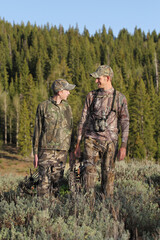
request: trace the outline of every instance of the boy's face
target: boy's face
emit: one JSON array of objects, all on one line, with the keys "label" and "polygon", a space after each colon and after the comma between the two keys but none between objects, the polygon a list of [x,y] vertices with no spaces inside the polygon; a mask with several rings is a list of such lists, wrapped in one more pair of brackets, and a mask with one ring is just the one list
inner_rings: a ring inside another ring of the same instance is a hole
[{"label": "boy's face", "polygon": [[61,100],[67,100],[68,96],[69,96],[70,92],[69,90],[61,90],[60,92],[59,90],[59,95],[61,98]]}]

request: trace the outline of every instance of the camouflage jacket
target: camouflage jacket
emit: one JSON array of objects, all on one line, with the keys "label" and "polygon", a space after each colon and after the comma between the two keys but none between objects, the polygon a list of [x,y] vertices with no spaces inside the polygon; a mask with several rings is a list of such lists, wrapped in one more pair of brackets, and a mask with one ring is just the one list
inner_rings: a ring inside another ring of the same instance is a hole
[{"label": "camouflage jacket", "polygon": [[[129,115],[127,105],[127,101],[124,95],[117,91],[116,90],[115,100],[113,101],[113,97],[114,89],[113,87],[111,90],[105,91],[102,89],[95,90],[90,92],[89,93],[86,98],[85,104],[82,112],[82,116],[79,124],[78,131],[78,140],[81,140],[82,136],[86,137],[90,137],[95,139],[102,140],[110,142],[114,141],[118,141],[118,135],[119,127],[121,127],[122,137],[122,143],[121,147],[126,147],[127,145],[128,136],[129,132]],[[95,131],[94,125],[95,119],[101,119],[104,112],[105,112],[105,117],[107,118],[106,123],[105,131],[103,132]],[[114,102],[113,109],[112,106],[113,102]]]},{"label": "camouflage jacket", "polygon": [[63,101],[59,104],[57,105],[55,101],[53,101],[51,97],[50,99],[43,102],[39,104],[37,108],[35,124],[33,140],[33,150],[34,154],[38,154],[39,151],[43,149],[63,150],[68,151],[70,145],[72,129],[73,121],[71,108],[67,101]]}]

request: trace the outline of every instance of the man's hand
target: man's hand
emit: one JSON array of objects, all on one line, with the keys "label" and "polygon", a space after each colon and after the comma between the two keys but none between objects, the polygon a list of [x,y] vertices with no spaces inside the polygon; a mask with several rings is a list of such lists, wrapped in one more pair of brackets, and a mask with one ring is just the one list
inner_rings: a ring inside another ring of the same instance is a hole
[{"label": "man's hand", "polygon": [[74,154],[76,158],[80,158],[81,154],[80,147],[79,143],[77,143],[74,153]]},{"label": "man's hand", "polygon": [[126,155],[126,148],[125,147],[121,147],[119,150],[118,155],[117,157],[119,161],[124,160],[124,159]]},{"label": "man's hand", "polygon": [[37,168],[38,166],[38,155],[36,153],[34,156],[34,167]]}]

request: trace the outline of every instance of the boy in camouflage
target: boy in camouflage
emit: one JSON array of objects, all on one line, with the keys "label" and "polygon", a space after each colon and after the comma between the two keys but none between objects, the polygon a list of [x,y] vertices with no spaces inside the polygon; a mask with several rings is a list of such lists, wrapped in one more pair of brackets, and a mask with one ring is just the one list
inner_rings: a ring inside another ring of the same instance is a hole
[{"label": "boy in camouflage", "polygon": [[78,135],[77,142],[74,153],[76,157],[80,157],[80,141],[84,135],[84,164],[85,168],[84,175],[84,187],[86,191],[93,191],[97,177],[96,170],[96,166],[100,158],[101,160],[101,182],[102,192],[108,197],[112,197],[113,193],[114,181],[115,174],[114,172],[115,164],[115,160],[117,155],[118,149],[118,133],[119,127],[121,127],[122,141],[120,149],[118,155],[118,160],[123,160],[126,155],[126,150],[129,131],[129,115],[127,105],[127,100],[123,94],[115,90],[112,86],[113,71],[110,66],[105,65],[101,65],[95,72],[90,74],[91,76],[95,78],[99,89],[90,92],[87,96],[78,129]]},{"label": "boy in camouflage", "polygon": [[35,124],[33,140],[34,164],[35,167],[39,166],[39,173],[40,175],[39,180],[38,191],[38,195],[50,195],[48,194],[55,189],[63,175],[68,151],[70,147],[71,136],[72,130],[72,123],[73,121],[71,108],[67,101],[66,101],[71,90],[75,88],[75,85],[69,84],[66,80],[62,79],[58,79],[53,82],[52,87],[53,92],[54,96],[47,100],[39,104],[37,108]]}]

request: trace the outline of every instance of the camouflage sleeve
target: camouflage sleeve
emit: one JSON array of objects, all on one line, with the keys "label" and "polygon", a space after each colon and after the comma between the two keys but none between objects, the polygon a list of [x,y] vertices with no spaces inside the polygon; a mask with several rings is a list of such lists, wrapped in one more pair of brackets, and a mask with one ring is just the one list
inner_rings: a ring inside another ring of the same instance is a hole
[{"label": "camouflage sleeve", "polygon": [[40,105],[38,105],[36,115],[35,124],[33,138],[33,151],[34,155],[37,154],[38,154],[39,136],[40,137],[42,129],[42,125],[41,114],[41,110]]},{"label": "camouflage sleeve", "polygon": [[69,127],[68,131],[69,129],[68,133],[68,137],[70,140],[70,145],[69,152],[71,152],[73,150],[74,136],[72,129],[73,131],[73,116],[71,107],[68,103],[67,111],[68,115],[69,126],[67,127]]},{"label": "camouflage sleeve", "polygon": [[73,116],[71,106],[69,105],[70,116],[71,122],[71,130],[73,127]]},{"label": "camouflage sleeve", "polygon": [[124,95],[120,94],[119,105],[119,123],[121,128],[122,136],[122,140],[121,147],[125,147],[126,149],[127,145],[128,138],[129,132],[129,115],[127,103],[126,97]]},{"label": "camouflage sleeve", "polygon": [[70,152],[73,146],[73,141],[74,143],[73,138],[74,140],[73,129],[73,116],[71,107],[69,105],[70,115],[70,122],[71,120],[70,125],[71,132],[70,137],[70,147],[69,152]]},{"label": "camouflage sleeve", "polygon": [[81,139],[84,133],[85,127],[85,125],[87,121],[88,116],[90,112],[89,109],[90,111],[90,105],[92,101],[93,97],[91,93],[91,91],[87,96],[85,102],[81,117],[81,119],[78,126],[78,137],[77,137],[80,142],[81,140]]}]

